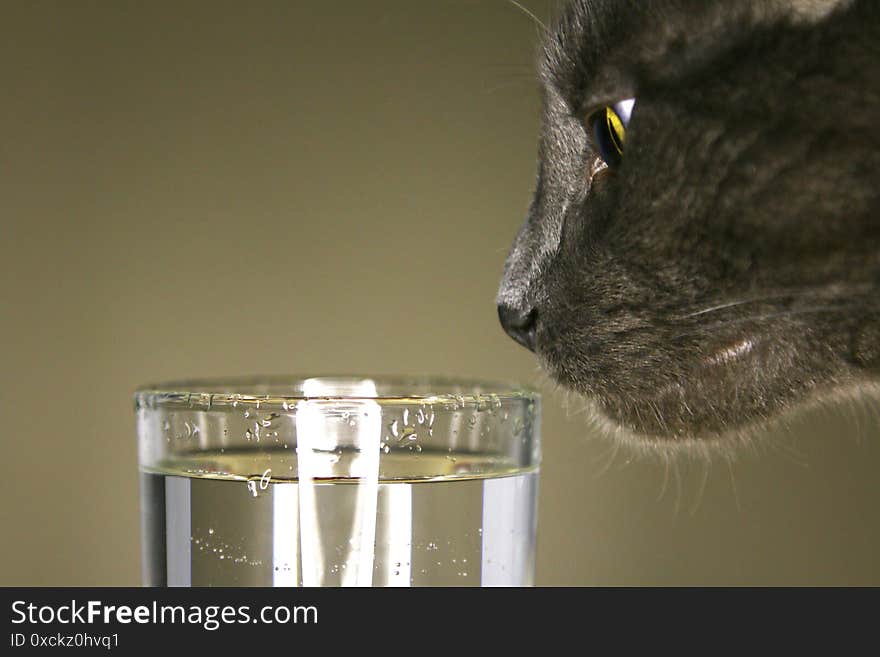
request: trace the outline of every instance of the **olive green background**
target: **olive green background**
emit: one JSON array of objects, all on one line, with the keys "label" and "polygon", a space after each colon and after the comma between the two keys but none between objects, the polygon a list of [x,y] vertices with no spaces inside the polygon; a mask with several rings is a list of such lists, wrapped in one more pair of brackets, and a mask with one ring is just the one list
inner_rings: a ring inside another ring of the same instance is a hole
[{"label": "olive green background", "polygon": [[[531,355],[506,337],[498,325],[493,300],[505,253],[526,211],[534,176],[539,101],[533,73],[538,31],[534,23],[506,0],[257,3],[7,2],[0,8],[0,247],[2,455],[0,459],[0,585],[139,584],[138,486],[131,392],[140,384],[172,378],[257,373],[429,373],[520,380],[545,387],[538,573],[540,584],[880,584],[880,448],[876,415],[862,407],[809,413],[731,464],[635,458],[590,432],[583,416],[564,411],[565,397],[545,382]],[[546,19],[551,5],[533,0],[525,4]]]}]

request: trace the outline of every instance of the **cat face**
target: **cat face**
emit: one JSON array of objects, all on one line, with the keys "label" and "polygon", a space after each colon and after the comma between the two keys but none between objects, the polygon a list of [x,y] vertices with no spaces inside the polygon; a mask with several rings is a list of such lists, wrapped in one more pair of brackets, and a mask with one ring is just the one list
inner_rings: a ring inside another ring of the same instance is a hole
[{"label": "cat face", "polygon": [[533,350],[553,379],[584,396],[608,425],[622,435],[665,444],[703,444],[734,434],[799,403],[873,381],[880,369],[880,122],[880,11],[868,0],[836,8],[817,2],[793,11],[789,2],[772,2],[577,0],[564,10],[547,41],[540,66],[544,108],[535,196],[508,258],[497,300],[503,326],[516,340]]}]

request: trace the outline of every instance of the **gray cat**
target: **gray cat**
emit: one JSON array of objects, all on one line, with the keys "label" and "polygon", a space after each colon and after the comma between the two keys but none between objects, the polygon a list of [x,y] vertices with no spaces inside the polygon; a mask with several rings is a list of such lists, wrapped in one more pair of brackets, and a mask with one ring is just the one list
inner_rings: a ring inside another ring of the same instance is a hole
[{"label": "gray cat", "polygon": [[810,402],[873,389],[880,371],[880,1],[576,0],[567,6],[548,35],[540,65],[544,107],[536,191],[528,216],[508,257],[497,301],[501,322],[510,335],[537,354],[545,370],[563,386],[584,395],[609,431],[642,444],[671,447],[727,444],[784,411]]}]

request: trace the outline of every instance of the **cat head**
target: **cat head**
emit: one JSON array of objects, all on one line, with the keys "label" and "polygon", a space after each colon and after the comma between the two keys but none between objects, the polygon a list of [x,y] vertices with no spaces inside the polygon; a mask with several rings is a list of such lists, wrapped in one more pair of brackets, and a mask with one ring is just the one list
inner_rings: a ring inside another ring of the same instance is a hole
[{"label": "cat head", "polygon": [[547,38],[539,68],[544,106],[535,197],[507,259],[497,300],[501,321],[510,335],[536,353],[546,371],[563,386],[585,396],[608,426],[650,442],[680,444],[712,442],[808,400],[873,380],[880,369],[880,71],[880,11],[869,2],[774,2],[575,0],[562,12]]}]

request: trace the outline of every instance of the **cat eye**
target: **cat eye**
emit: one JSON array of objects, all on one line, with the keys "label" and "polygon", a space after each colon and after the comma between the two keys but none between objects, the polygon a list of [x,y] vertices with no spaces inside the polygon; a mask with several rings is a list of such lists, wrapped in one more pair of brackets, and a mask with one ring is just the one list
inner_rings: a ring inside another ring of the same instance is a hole
[{"label": "cat eye", "polygon": [[587,126],[597,153],[608,166],[612,168],[618,165],[622,159],[626,135],[626,130],[629,124],[635,99],[625,99],[613,105],[604,107],[593,112],[588,116]]}]

